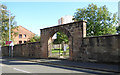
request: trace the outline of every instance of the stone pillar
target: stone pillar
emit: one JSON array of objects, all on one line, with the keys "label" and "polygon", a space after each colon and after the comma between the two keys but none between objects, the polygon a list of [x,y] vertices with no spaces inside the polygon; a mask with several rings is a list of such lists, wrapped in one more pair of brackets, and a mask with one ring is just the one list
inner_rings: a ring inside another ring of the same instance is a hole
[{"label": "stone pillar", "polygon": [[41,29],[41,38],[40,42],[41,46],[40,51],[41,49],[40,53],[40,57],[43,58],[48,58],[48,50],[47,52],[48,48],[47,50],[48,45],[47,34],[46,30]]},{"label": "stone pillar", "polygon": [[52,55],[52,41],[53,43],[52,38],[51,36],[50,39],[48,41],[48,57],[51,57]]},{"label": "stone pillar", "polygon": [[80,57],[81,57],[83,51],[82,46],[82,41],[83,37],[86,37],[86,21],[79,21],[81,22],[76,22],[75,24],[75,28],[74,26],[72,37],[73,35],[73,51],[72,56],[73,54],[72,58],[73,56],[73,60],[78,60],[79,58]]}]

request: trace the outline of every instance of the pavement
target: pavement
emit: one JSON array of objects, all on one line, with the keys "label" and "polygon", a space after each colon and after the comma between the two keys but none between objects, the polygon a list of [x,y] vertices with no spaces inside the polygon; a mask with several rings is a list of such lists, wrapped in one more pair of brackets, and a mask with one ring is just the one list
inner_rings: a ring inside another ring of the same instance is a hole
[{"label": "pavement", "polygon": [[[18,57],[20,58],[13,58],[11,59],[21,60],[25,60],[33,62],[42,63],[55,65],[64,66],[72,67],[79,68],[89,69],[103,71],[112,72],[119,73],[120,75],[120,65],[114,64],[105,64],[101,63],[103,64],[98,63],[84,62],[72,61],[68,60],[54,59],[45,59],[31,58],[24,58]],[[8,58],[6,59],[10,59],[12,58]]]}]

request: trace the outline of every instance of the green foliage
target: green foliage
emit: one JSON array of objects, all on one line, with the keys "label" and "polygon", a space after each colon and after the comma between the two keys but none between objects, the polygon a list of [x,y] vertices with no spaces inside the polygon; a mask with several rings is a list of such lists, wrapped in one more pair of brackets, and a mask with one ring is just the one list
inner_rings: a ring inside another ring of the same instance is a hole
[{"label": "green foliage", "polygon": [[52,53],[59,53],[60,50],[60,53],[67,52],[69,53],[69,49],[68,49],[65,51],[64,51],[61,49],[52,49]]},{"label": "green foliage", "polygon": [[117,24],[117,18],[116,13],[112,15],[112,13],[110,13],[105,5],[101,7],[97,7],[97,5],[91,4],[89,4],[87,8],[80,8],[76,10],[78,11],[74,14],[74,18],[72,18],[76,21],[85,20],[87,21],[87,36],[96,36],[110,34],[115,34],[116,32],[116,28],[117,27],[113,26]]},{"label": "green foliage", "polygon": [[57,32],[57,39],[55,39],[53,43],[56,44],[60,44],[64,42],[64,43],[68,43],[68,38],[66,34],[65,36],[65,34],[61,32]]},{"label": "green foliage", "polygon": [[34,37],[30,38],[31,39],[27,42],[39,42],[40,40],[40,36],[36,35]]},{"label": "green foliage", "polygon": [[117,33],[120,34],[120,26],[118,26],[117,29]]},{"label": "green foliage", "polygon": [[[0,25],[1,29],[1,38],[2,38],[1,42],[2,46],[5,46],[5,41],[9,41],[9,13],[7,9],[7,6],[3,5],[0,5],[0,10],[1,14],[0,15],[1,21]],[[11,32],[12,36],[11,34],[11,40],[14,41],[13,39],[13,35],[17,35],[17,33],[12,30],[16,28],[17,28],[16,23],[14,20],[15,16],[11,16],[10,18],[11,26]],[[7,30],[4,29],[7,28]],[[5,10],[2,10],[3,9]]]}]

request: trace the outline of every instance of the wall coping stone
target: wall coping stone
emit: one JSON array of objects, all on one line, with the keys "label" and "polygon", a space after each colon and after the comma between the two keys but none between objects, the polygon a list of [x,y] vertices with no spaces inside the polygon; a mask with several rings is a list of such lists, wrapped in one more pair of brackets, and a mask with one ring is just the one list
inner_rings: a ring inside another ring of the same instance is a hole
[{"label": "wall coping stone", "polygon": [[31,42],[29,43],[17,44],[13,46],[21,45],[32,44],[37,43],[41,43],[39,42]]},{"label": "wall coping stone", "polygon": [[120,35],[116,34],[114,35],[107,35],[97,36],[93,36],[83,37],[83,39],[91,38],[95,38],[104,37],[111,37],[116,36],[120,36]]},{"label": "wall coping stone", "polygon": [[39,30],[42,30],[52,28],[58,27],[62,26],[69,25],[76,23],[84,22],[87,23],[87,21],[83,20],[80,21],[72,22],[65,24],[58,25],[54,26],[41,29]]}]

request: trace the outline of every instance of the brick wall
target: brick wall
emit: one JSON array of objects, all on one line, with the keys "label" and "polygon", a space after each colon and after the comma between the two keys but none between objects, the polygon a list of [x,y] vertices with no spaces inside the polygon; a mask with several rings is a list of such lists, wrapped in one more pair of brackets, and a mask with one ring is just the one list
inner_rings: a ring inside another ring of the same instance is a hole
[{"label": "brick wall", "polygon": [[[18,26],[18,29],[14,29],[13,31],[18,33],[18,35],[17,36],[13,36],[14,42],[14,44],[19,44],[19,41],[23,41],[21,42],[24,43],[24,41],[29,41],[29,39],[33,37],[34,35],[35,37],[35,34],[25,28],[21,26]],[[23,35],[22,36],[22,38],[19,38],[19,34]],[[26,37],[23,36],[26,35]]]}]

